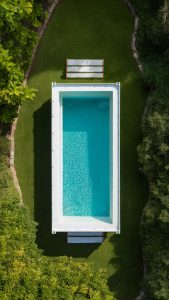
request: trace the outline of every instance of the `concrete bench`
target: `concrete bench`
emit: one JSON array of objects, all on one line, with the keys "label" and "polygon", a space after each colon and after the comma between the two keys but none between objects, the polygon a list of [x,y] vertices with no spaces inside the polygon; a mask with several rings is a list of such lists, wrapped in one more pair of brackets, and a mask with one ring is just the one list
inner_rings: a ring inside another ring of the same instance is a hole
[{"label": "concrete bench", "polygon": [[66,78],[98,78],[103,79],[104,75],[104,60],[102,59],[67,59],[66,62]]}]

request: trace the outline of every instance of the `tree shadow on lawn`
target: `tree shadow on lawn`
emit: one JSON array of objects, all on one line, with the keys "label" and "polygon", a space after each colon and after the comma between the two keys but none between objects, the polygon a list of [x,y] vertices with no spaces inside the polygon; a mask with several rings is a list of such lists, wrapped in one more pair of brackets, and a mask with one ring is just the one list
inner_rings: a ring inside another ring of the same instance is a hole
[{"label": "tree shadow on lawn", "polygon": [[67,243],[67,234],[63,233],[51,234],[51,100],[47,100],[34,114],[34,200],[34,214],[35,220],[38,224],[37,237],[37,243],[39,248],[43,250],[45,255],[52,256],[61,256],[65,255],[75,257],[87,257],[99,246],[96,244],[92,244],[87,246],[87,248],[85,244],[71,244],[71,245]]},{"label": "tree shadow on lawn", "polygon": [[140,224],[142,212],[147,199],[148,189],[146,178],[139,171],[139,167],[136,147],[141,141],[142,135],[136,130],[130,130],[130,126],[134,128],[133,123],[126,125],[127,120],[122,119],[121,134],[121,168],[120,172],[121,176],[120,185],[121,194],[120,198],[121,212],[120,220],[121,226],[121,231],[120,235],[110,235],[109,240],[114,248],[115,256],[110,259],[109,264],[112,266],[117,266],[116,272],[109,277],[108,282],[111,290],[114,291],[118,300],[128,300],[135,299],[138,295],[142,287],[143,271],[142,250],[140,238]]},{"label": "tree shadow on lawn", "polygon": [[[142,288],[143,268],[143,264],[141,252],[141,245],[138,240],[137,243],[134,235],[127,235],[127,232],[122,231],[120,235],[113,235],[109,238],[110,242],[114,245],[114,249],[116,256],[109,261],[109,265],[116,266],[116,270],[114,274],[110,276],[108,280],[108,284],[110,288],[110,290],[114,292],[118,300],[128,300],[135,299],[139,293]],[[139,233],[139,228],[138,231]]]}]

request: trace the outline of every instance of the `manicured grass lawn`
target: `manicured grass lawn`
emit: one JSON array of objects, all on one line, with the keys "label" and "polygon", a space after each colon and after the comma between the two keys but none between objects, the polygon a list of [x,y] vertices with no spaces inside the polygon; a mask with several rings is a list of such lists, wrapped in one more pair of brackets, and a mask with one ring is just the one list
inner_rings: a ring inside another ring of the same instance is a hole
[{"label": "manicured grass lawn", "polygon": [[[25,203],[29,206],[32,215],[39,224],[37,236],[37,242],[40,248],[44,249],[44,253],[49,256],[66,255],[72,256],[76,259],[86,259],[95,263],[95,267],[107,268],[107,276],[110,287],[118,300],[130,300],[137,296],[140,289],[140,284],[142,277],[142,270],[141,249],[139,235],[140,216],[145,202],[147,190],[145,180],[138,170],[136,146],[141,142],[141,118],[147,93],[130,50],[131,35],[133,30],[133,20],[126,6],[122,0],[63,0],[57,8],[41,41],[29,80],[29,85],[38,89],[37,97],[34,102],[24,104],[21,109],[15,138],[16,146],[15,163]],[[65,80],[65,58],[105,58],[105,77],[104,82],[121,82],[121,202],[121,235],[107,234],[104,243],[98,246],[94,245],[66,245],[66,234],[51,235],[51,199],[50,186],[51,182],[50,139],[50,123],[51,113],[50,108],[51,82],[101,82],[97,80]]]}]

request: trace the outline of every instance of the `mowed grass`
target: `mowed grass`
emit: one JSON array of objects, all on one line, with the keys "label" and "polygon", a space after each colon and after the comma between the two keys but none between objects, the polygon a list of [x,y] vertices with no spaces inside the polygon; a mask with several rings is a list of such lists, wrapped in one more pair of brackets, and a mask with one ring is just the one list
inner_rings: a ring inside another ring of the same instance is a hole
[{"label": "mowed grass", "polygon": [[[147,189],[145,181],[139,170],[136,147],[141,142],[141,119],[147,94],[144,84],[131,53],[130,45],[133,28],[133,20],[126,6],[122,0],[77,0],[62,0],[56,9],[40,43],[29,80],[29,86],[36,88],[38,92],[36,98],[33,102],[24,104],[21,108],[15,137],[16,148],[15,159],[15,164],[23,195],[24,203],[29,206],[32,216],[38,223],[37,242],[40,248],[44,249],[44,254],[50,256],[69,255],[77,259],[93,262],[96,268],[105,268],[110,288],[118,300],[130,300],[135,298],[140,290],[143,271],[139,230],[141,213],[147,197]],[[66,240],[66,234],[51,235],[51,161],[50,157],[51,145],[50,121],[51,115],[50,101],[51,97],[51,81],[60,82],[121,82],[121,235],[107,234],[104,243],[100,245],[67,245]],[[105,76],[104,81],[96,80],[65,80],[65,58],[105,58]]]}]

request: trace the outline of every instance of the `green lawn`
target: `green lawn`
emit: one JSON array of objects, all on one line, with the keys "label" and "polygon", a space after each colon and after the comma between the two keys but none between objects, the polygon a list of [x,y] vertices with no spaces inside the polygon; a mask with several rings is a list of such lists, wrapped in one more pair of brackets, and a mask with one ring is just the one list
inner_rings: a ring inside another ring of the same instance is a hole
[{"label": "green lawn", "polygon": [[[37,97],[34,102],[24,104],[21,109],[15,138],[16,146],[15,164],[24,199],[24,203],[28,205],[32,215],[38,223],[37,242],[40,248],[44,249],[44,253],[49,256],[66,255],[72,256],[76,259],[86,259],[95,263],[95,267],[107,268],[107,276],[110,287],[118,300],[131,300],[139,293],[142,276],[142,270],[141,249],[139,235],[140,216],[147,197],[147,190],[146,183],[138,168],[136,146],[141,142],[141,119],[147,94],[144,84],[131,53],[130,45],[133,28],[133,20],[126,6],[122,0],[63,0],[56,9],[40,44],[29,80],[29,85],[38,89]],[[51,114],[50,110],[51,82],[101,82],[97,80],[65,80],[65,58],[105,58],[105,77],[104,82],[121,82],[121,235],[108,234],[102,245],[66,245],[66,234],[51,235],[51,202],[50,185],[51,181],[50,140],[50,120]]]}]

